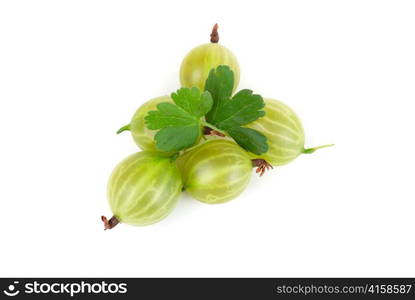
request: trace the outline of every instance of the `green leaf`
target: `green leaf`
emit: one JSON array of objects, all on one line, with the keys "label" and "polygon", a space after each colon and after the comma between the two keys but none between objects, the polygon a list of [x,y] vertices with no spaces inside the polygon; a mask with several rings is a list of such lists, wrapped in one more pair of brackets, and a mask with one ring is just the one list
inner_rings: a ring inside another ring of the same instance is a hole
[{"label": "green leaf", "polygon": [[196,87],[192,88],[182,88],[175,92],[171,96],[175,104],[166,102],[158,103],[156,111],[149,111],[145,118],[145,122],[148,128],[152,130],[159,130],[154,137],[157,149],[163,151],[179,151],[195,144],[199,139],[202,133],[202,122],[201,117],[205,115],[212,107],[213,101],[209,92],[202,93]]},{"label": "green leaf", "polygon": [[186,148],[190,147],[195,144],[201,135],[201,131],[198,123],[186,126],[173,126],[164,128],[159,131],[155,136],[156,146],[159,150],[168,152],[171,151],[179,151]]},{"label": "green leaf", "polygon": [[214,122],[214,125],[220,129],[225,130],[234,127],[248,124],[265,115],[265,111],[260,110],[264,108],[265,104],[261,96],[259,95],[253,94],[251,90],[244,89],[235,94],[232,99],[225,99],[220,111],[217,112]]},{"label": "green leaf", "polygon": [[221,65],[216,68],[211,70],[207,79],[205,83],[205,91],[209,91],[212,96],[213,100],[213,105],[211,110],[206,116],[206,120],[212,124],[216,118],[217,113],[221,110],[221,106],[224,104],[224,100],[231,97],[234,84],[234,76],[233,72],[229,67],[225,65]]},{"label": "green leaf", "polygon": [[179,89],[176,93],[172,93],[171,96],[176,105],[180,107],[190,114],[199,118],[203,116],[211,109],[213,102],[212,97],[209,92],[205,92],[201,94],[201,93],[197,87],[193,87],[191,88],[185,88]]},{"label": "green leaf", "polygon": [[261,133],[255,130],[250,128],[238,127],[234,127],[227,130],[230,135],[240,146],[249,151],[255,154],[259,155],[267,152],[268,150],[267,140],[265,136]]},{"label": "green leaf", "polygon": [[252,122],[265,115],[265,111],[261,110],[265,107],[265,103],[260,95],[255,94],[250,90],[245,89],[238,92],[232,98],[232,93],[234,81],[232,70],[227,66],[221,66],[211,70],[205,84],[205,90],[211,93],[213,100],[213,105],[211,110],[206,116],[206,121],[221,130],[226,132],[243,148],[251,152],[259,155],[268,151],[268,147],[266,137],[258,131],[251,129],[240,127]]},{"label": "green leaf", "polygon": [[195,123],[198,119],[185,111],[179,107],[171,103],[166,102],[162,102],[157,105],[157,111],[149,111],[145,119],[146,124],[148,128],[152,130],[156,130],[164,128],[170,126],[186,126]]}]

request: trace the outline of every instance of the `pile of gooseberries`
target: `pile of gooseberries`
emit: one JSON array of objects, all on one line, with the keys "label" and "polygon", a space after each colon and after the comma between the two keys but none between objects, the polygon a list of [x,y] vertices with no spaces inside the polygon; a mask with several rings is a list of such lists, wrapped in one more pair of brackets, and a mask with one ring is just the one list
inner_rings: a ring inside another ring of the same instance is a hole
[{"label": "pile of gooseberries", "polygon": [[[142,151],[131,155],[120,162],[112,172],[108,185],[108,197],[113,216],[109,219],[103,216],[101,218],[106,229],[111,229],[119,223],[134,225],[148,225],[160,221],[172,211],[178,202],[182,192],[186,192],[194,198],[208,204],[216,204],[228,202],[240,195],[249,184],[254,168],[260,176],[275,166],[282,166],[292,161],[301,154],[312,153],[318,149],[329,145],[306,149],[303,127],[299,119],[292,109],[280,101],[268,98],[263,99],[265,115],[245,126],[262,133],[266,137],[268,149],[265,153],[255,154],[244,149],[231,138],[216,128],[202,128],[200,139],[193,145],[181,151],[159,151],[155,141],[156,130],[149,129],[146,123],[146,117],[150,111],[155,111],[160,103],[173,103],[171,96],[162,96],[150,100],[141,105],[134,114],[129,124],[122,127],[116,132],[130,131],[134,141]],[[233,73],[234,84],[233,93],[239,83],[240,73],[239,65],[235,56],[230,50],[220,44],[217,23],[212,30],[210,42],[196,47],[185,56],[180,67],[180,82],[182,87],[191,88],[195,87],[203,91],[210,71],[220,66],[228,66]]]}]

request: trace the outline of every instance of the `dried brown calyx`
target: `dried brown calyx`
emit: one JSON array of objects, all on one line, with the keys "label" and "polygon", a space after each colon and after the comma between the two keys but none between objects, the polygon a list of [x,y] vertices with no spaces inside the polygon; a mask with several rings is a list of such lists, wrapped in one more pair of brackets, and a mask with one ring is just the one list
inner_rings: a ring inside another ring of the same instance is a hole
[{"label": "dried brown calyx", "polygon": [[210,35],[211,39],[210,40],[211,43],[218,43],[219,39],[218,28],[218,24],[215,24]]},{"label": "dried brown calyx", "polygon": [[108,220],[105,216],[101,216],[101,220],[103,221],[104,225],[104,230],[111,229],[115,227],[119,222],[119,220],[114,216],[113,216]]},{"label": "dried brown calyx", "polygon": [[252,159],[252,163],[253,167],[256,167],[256,173],[259,173],[260,177],[261,176],[268,170],[273,169],[273,166],[265,160],[263,159]]}]

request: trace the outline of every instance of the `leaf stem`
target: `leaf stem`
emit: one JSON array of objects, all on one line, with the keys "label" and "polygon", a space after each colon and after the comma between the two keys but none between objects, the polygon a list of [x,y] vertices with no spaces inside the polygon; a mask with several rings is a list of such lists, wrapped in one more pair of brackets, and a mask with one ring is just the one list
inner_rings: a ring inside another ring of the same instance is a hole
[{"label": "leaf stem", "polygon": [[311,148],[304,149],[303,152],[305,154],[310,154],[315,152],[316,150],[328,147],[334,146],[334,144],[326,144],[328,145],[324,145]]},{"label": "leaf stem", "polygon": [[119,129],[116,133],[119,134],[124,131],[129,130],[130,130],[130,124],[126,124],[128,125],[125,125]]},{"label": "leaf stem", "polygon": [[213,125],[205,121],[202,121],[202,125],[210,128],[224,135],[225,136],[227,136],[227,133],[225,131],[221,130]]},{"label": "leaf stem", "polygon": [[177,152],[175,153],[170,156],[170,160],[173,162],[181,155],[179,154],[181,153]]},{"label": "leaf stem", "polygon": [[182,149],[184,150],[179,151],[179,157],[180,157],[186,154],[196,148],[200,146],[200,144],[196,144],[188,148]]}]

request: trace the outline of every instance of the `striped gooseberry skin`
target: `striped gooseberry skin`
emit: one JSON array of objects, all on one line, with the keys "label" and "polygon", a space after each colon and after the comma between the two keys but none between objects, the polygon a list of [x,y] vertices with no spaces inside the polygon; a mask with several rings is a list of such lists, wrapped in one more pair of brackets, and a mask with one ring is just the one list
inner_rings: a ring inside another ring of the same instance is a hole
[{"label": "striped gooseberry skin", "polygon": [[177,203],[182,190],[182,182],[179,170],[174,162],[169,158],[160,156],[157,152],[143,151],[131,155],[118,164],[114,170],[109,180],[108,187],[108,197],[110,206],[114,215],[120,222],[132,225],[148,225],[159,221],[165,217],[173,210]]},{"label": "striped gooseberry skin", "polygon": [[141,105],[136,111],[131,121],[130,126],[130,130],[133,138],[136,144],[143,150],[156,151],[156,147],[154,137],[157,131],[148,129],[145,124],[145,117],[149,111],[156,110],[159,103],[166,102],[172,102],[172,99],[168,96],[162,96],[150,100]]},{"label": "striped gooseberry skin", "polygon": [[252,155],[253,158],[260,158],[264,159],[274,166],[278,166],[286,164],[290,162],[304,152],[304,132],[300,120],[291,108],[280,101],[272,99],[264,99],[265,103],[265,116],[247,125],[247,127],[258,130],[266,136],[269,148],[266,153],[258,156]]},{"label": "striped gooseberry skin", "polygon": [[214,68],[216,68],[220,65],[227,65],[234,73],[234,85],[233,90],[235,90],[239,83],[240,75],[240,68],[237,59],[231,51],[222,45],[215,43],[210,43],[208,44],[204,44],[194,48],[186,55],[182,62],[180,69],[180,80],[182,87],[191,87],[195,86],[204,91],[205,82],[209,73]]},{"label": "striped gooseberry skin", "polygon": [[186,191],[197,200],[210,204],[215,204],[227,202],[237,197],[247,186],[252,175],[252,163],[248,153],[233,142],[220,139],[209,141],[204,143],[187,153],[180,163],[180,167],[183,179],[184,186]]}]

